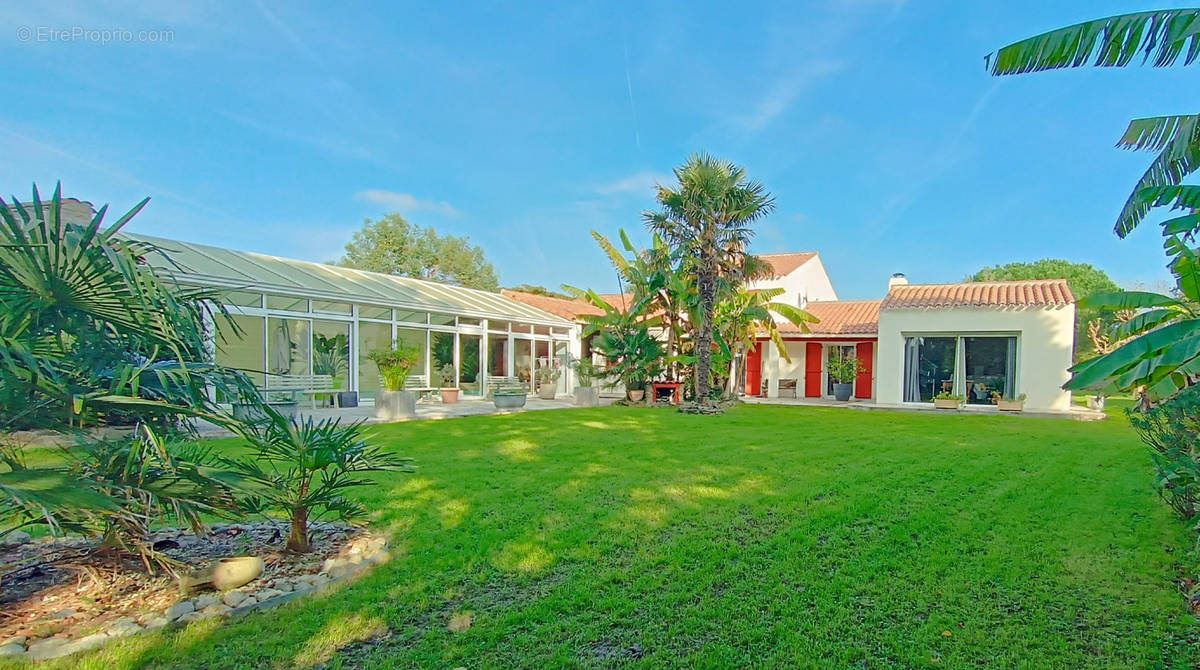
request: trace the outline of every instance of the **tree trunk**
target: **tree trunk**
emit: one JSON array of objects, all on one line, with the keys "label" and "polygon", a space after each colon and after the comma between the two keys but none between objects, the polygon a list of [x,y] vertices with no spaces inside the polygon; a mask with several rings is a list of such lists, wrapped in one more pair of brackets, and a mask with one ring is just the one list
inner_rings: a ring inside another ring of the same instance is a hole
[{"label": "tree trunk", "polygon": [[715,273],[709,267],[701,267],[697,273],[698,290],[701,301],[701,320],[696,336],[696,384],[697,402],[702,405],[708,404],[711,376],[711,352],[713,338],[712,327],[713,314],[715,309]]},{"label": "tree trunk", "polygon": [[310,551],[310,546],[307,525],[307,520],[309,512],[308,508],[304,507],[292,511],[290,531],[286,546],[287,550],[294,553],[306,553]]}]

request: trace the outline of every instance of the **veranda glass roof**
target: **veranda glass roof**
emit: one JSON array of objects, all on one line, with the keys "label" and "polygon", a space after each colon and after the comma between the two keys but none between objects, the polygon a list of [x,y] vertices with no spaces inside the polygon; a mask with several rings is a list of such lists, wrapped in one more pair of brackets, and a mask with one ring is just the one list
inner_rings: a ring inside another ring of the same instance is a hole
[{"label": "veranda glass roof", "polygon": [[565,327],[572,324],[559,317],[495,293],[426,281],[228,249],[144,235],[128,234],[129,239],[141,240],[159,247],[170,256],[170,262],[160,254],[151,254],[146,260],[154,268],[172,276],[181,283],[217,288],[257,291],[319,299],[381,305],[413,310],[441,312],[465,316]]}]

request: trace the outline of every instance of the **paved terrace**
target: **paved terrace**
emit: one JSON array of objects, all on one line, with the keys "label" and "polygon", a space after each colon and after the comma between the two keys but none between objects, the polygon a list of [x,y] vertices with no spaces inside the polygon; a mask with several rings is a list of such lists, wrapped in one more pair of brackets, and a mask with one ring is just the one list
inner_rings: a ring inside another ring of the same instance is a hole
[{"label": "paved terrace", "polygon": [[1107,419],[1107,415],[1102,411],[1093,410],[1074,404],[1070,411],[1042,411],[1026,410],[1019,412],[1001,412],[991,405],[966,405],[957,410],[945,410],[935,409],[931,403],[897,405],[879,404],[871,400],[853,399],[843,402],[825,398],[771,398],[743,397],[744,401],[749,404],[792,406],[825,407],[870,411],[937,412],[951,414],[999,414],[1020,417],[1071,419],[1081,421],[1095,421]]}]

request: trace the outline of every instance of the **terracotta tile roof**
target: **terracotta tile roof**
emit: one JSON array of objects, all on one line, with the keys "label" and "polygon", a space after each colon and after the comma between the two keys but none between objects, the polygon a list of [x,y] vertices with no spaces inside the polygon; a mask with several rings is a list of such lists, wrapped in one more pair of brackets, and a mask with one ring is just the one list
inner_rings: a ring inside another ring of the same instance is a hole
[{"label": "terracotta tile roof", "polygon": [[[878,320],[881,301],[877,300],[810,301],[804,309],[821,321],[808,325],[811,335],[875,335],[878,331]],[[793,334],[803,333],[799,327],[785,320],[778,326],[780,333]]]},{"label": "terracotta tile roof", "polygon": [[603,300],[619,310],[625,311],[632,305],[634,298],[633,294],[628,292],[621,294],[598,294]]},{"label": "terracotta tile roof", "polygon": [[506,289],[502,289],[501,294],[516,301],[526,304],[566,319],[573,320],[582,315],[603,315],[603,310],[581,300],[552,297]]},{"label": "terracotta tile roof", "polygon": [[816,252],[797,252],[795,253],[764,254],[758,255],[771,266],[777,276],[786,276],[818,255]]},{"label": "terracotta tile roof", "polygon": [[1039,280],[983,282],[969,282],[949,284],[913,284],[893,286],[883,301],[881,309],[964,307],[1030,307],[1062,306],[1074,303],[1075,299],[1065,279],[1045,279]]}]

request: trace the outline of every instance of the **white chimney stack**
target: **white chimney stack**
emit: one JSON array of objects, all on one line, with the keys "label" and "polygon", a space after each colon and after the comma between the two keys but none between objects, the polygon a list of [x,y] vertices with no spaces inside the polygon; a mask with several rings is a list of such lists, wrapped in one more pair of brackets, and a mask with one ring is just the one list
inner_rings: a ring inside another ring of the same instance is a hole
[{"label": "white chimney stack", "polygon": [[895,273],[889,278],[888,285],[889,292],[892,287],[899,285],[906,285],[909,283],[904,273]]}]

